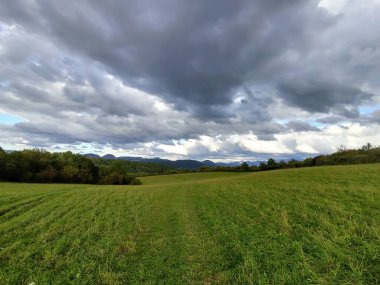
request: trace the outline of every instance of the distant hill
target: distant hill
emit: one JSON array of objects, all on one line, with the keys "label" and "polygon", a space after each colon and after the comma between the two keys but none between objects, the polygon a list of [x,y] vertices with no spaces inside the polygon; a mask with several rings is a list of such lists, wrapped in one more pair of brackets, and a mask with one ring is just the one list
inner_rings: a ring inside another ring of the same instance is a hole
[{"label": "distant hill", "polygon": [[203,165],[207,166],[212,167],[216,166],[216,163],[212,162],[214,161],[207,160],[205,160],[201,162]]},{"label": "distant hill", "polygon": [[[209,160],[205,160],[201,162],[203,165],[204,166],[212,167],[223,166],[225,167],[230,166],[237,166],[241,165],[242,162],[236,162],[238,161],[232,162],[227,162],[229,163],[221,162],[214,162]],[[250,164],[250,162],[246,162],[249,164]]]},{"label": "distant hill", "polygon": [[150,158],[132,157],[119,157],[118,159],[126,160],[131,161],[147,162],[152,163],[159,163],[159,164],[167,166],[174,169],[197,169],[205,165],[200,162],[195,160],[174,160],[176,161],[171,160],[158,158],[158,157],[154,158]]},{"label": "distant hill", "polygon": [[104,155],[102,158],[104,159],[113,160],[119,159],[118,158],[111,154],[106,154],[108,155]]},{"label": "distant hill", "polygon": [[100,158],[102,157],[96,154],[89,153],[87,154],[82,155],[89,158]]},{"label": "distant hill", "polygon": [[[117,157],[111,154],[107,154],[102,157],[96,154],[88,153],[83,155],[89,158],[101,158],[111,160],[116,160],[116,159],[136,162],[155,163],[161,164],[173,169],[198,169],[203,166],[214,167],[221,166],[226,167],[230,166],[231,167],[239,166],[242,162],[237,161],[235,162],[230,162],[226,163],[222,162],[214,162],[210,160],[199,161],[190,159],[186,160],[174,160],[164,159],[157,157],[149,158],[126,156]],[[261,161],[249,161],[247,162],[250,166],[253,165],[258,165]]]}]

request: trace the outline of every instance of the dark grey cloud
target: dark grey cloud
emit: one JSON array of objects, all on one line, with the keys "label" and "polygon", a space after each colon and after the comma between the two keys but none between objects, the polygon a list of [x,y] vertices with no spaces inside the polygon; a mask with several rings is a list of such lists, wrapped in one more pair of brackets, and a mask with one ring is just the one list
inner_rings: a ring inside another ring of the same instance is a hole
[{"label": "dark grey cloud", "polygon": [[314,126],[307,122],[296,120],[295,120],[287,123],[287,127],[292,130],[296,132],[300,132],[309,131],[317,132],[321,131],[320,129]]},{"label": "dark grey cloud", "polygon": [[375,111],[368,115],[366,119],[367,119],[367,123],[368,123],[372,124],[370,123],[380,124],[380,109],[376,111]]},{"label": "dark grey cloud", "polygon": [[192,1],[146,1],[114,1],[73,1],[69,3],[44,1],[34,1],[27,5],[22,1],[13,1],[2,9],[2,16],[10,22],[19,23],[33,32],[42,33],[75,51],[100,62],[113,73],[120,75],[124,81],[137,87],[163,96],[176,103],[178,108],[185,108],[203,117],[207,114],[211,117],[221,117],[211,106],[231,104],[234,92],[246,83],[264,80],[267,75],[284,67],[275,66],[276,61],[290,50],[305,48],[313,39],[309,36],[313,31],[325,28],[332,20],[324,10],[317,8],[317,1],[270,1],[266,0],[248,1]]},{"label": "dark grey cloud", "polygon": [[[318,1],[268,1],[219,1],[217,5],[212,1],[189,2],[185,1],[145,1],[114,2],[90,1],[64,3],[45,1],[33,1],[28,5],[21,1],[13,1],[2,9],[1,16],[11,23],[19,23],[32,32],[44,34],[78,53],[102,63],[111,72],[116,74],[129,84],[142,89],[162,96],[177,104],[177,108],[188,110],[203,118],[209,117],[234,116],[229,112],[221,111],[212,106],[230,105],[235,91],[248,83],[252,84],[273,79],[272,85],[282,74],[288,74],[291,55],[302,56],[308,55],[312,46],[319,38],[319,34],[328,30],[340,20],[318,7]],[[312,79],[301,76],[278,83],[279,90],[286,102],[313,112],[327,112],[331,105],[346,104],[356,104],[366,97],[364,92],[357,87],[333,81],[319,80],[317,75]]]},{"label": "dark grey cloud", "polygon": [[316,112],[327,113],[332,110],[336,110],[340,113],[338,114],[347,117],[357,117],[359,114],[356,108],[348,108],[345,106],[360,105],[365,100],[369,101],[374,95],[352,86],[329,79],[323,78],[325,76],[315,76],[317,77],[312,79],[306,78],[298,78],[285,81],[279,84],[278,87],[285,101],[290,104],[311,112]]},{"label": "dark grey cloud", "polygon": [[328,116],[318,119],[317,122],[324,124],[328,124],[328,125],[332,124],[336,124],[341,122],[345,120],[345,118],[341,116],[331,115],[332,116]]},{"label": "dark grey cloud", "polygon": [[[367,115],[360,114],[358,106],[379,103],[380,78],[379,21],[380,4],[373,0],[363,1],[351,0],[337,16],[318,6],[320,1],[314,0],[196,1],[145,0],[119,1],[44,1],[0,0],[0,112],[17,115],[26,121],[10,127],[1,125],[2,139],[13,136],[15,141],[31,145],[47,146],[57,144],[96,143],[100,146],[109,145],[120,148],[152,142],[168,144],[173,140],[193,140],[205,136],[226,138],[237,135],[252,134],[257,140],[274,143],[282,136],[284,148],[301,153],[300,142],[285,135],[306,132],[321,136],[322,131],[306,122],[314,120],[329,125],[347,122],[370,126],[378,123],[377,114]],[[235,145],[224,148],[226,156],[230,151],[246,155]],[[202,145],[193,148],[194,153],[207,153],[208,148]]]}]

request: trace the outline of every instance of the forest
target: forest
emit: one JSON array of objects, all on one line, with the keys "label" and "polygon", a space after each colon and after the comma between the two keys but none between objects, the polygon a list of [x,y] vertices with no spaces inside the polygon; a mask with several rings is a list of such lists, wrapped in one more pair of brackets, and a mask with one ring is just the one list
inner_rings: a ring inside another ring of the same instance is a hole
[{"label": "forest", "polygon": [[245,162],[238,166],[203,166],[197,169],[175,169],[165,164],[146,162],[131,161],[118,159],[114,160],[101,158],[89,158],[79,154],[75,154],[71,152],[55,153],[51,153],[42,149],[28,149],[20,151],[6,152],[0,147],[0,181],[44,183],[71,183],[88,184],[137,185],[142,184],[137,177],[153,175],[172,174],[195,172],[250,172],[274,170],[279,169],[333,165],[356,164],[380,163],[380,147],[374,147],[369,143],[358,149],[351,149],[344,146],[338,147],[335,153],[328,155],[321,155],[300,160],[293,159],[286,161],[285,160],[277,161],[271,158],[256,165],[249,165]]},{"label": "forest", "polygon": [[166,173],[168,167],[152,163],[134,162],[117,160],[95,159],[91,159],[81,155],[70,152],[56,153],[51,153],[41,149],[29,149],[20,151],[6,152],[0,147],[0,181],[21,182],[46,183],[69,183],[92,184],[141,184],[140,180],[135,177],[140,176]]}]

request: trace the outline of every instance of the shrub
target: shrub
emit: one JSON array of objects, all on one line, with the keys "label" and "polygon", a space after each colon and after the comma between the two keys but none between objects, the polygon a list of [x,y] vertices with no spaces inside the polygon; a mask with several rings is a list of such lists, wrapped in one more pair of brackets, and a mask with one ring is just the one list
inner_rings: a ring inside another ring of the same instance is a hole
[{"label": "shrub", "polygon": [[141,185],[142,183],[140,180],[134,177],[133,177],[130,182],[129,184],[132,185]]},{"label": "shrub", "polygon": [[111,185],[123,185],[128,184],[126,179],[124,175],[117,173],[113,172],[113,173],[107,175],[101,178],[100,183],[100,184]]}]

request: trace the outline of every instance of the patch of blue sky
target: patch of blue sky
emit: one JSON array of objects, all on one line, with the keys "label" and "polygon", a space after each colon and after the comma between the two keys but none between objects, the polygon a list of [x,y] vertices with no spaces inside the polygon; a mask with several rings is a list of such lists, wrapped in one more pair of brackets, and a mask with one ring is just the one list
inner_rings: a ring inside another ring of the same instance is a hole
[{"label": "patch of blue sky", "polygon": [[274,121],[277,123],[285,125],[286,124],[290,121],[286,119],[275,119]]},{"label": "patch of blue sky", "polygon": [[326,126],[327,125],[320,122],[314,120],[310,120],[309,122],[311,126],[313,126],[318,128],[322,128]]},{"label": "patch of blue sky", "polygon": [[380,104],[375,104],[377,105],[373,105],[369,106],[370,105],[365,106],[361,106],[359,107],[359,111],[361,115],[367,115],[375,111],[380,110]]},{"label": "patch of blue sky", "polygon": [[10,81],[6,80],[0,80],[0,87],[6,88],[10,86],[11,82],[10,84]]},{"label": "patch of blue sky", "polygon": [[18,123],[24,121],[24,119],[20,117],[3,113],[0,113],[0,124],[13,124]]},{"label": "patch of blue sky", "polygon": [[[299,121],[305,122],[310,124],[312,126],[319,128],[325,127],[326,124],[321,123],[317,121],[314,119],[299,119]],[[291,121],[292,120],[287,120],[284,119],[280,120],[276,120],[274,121],[280,124],[285,125]]]}]

